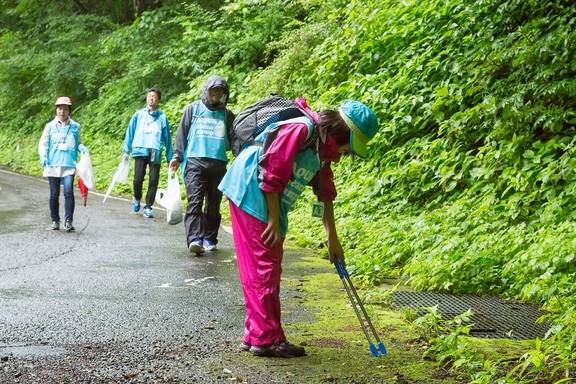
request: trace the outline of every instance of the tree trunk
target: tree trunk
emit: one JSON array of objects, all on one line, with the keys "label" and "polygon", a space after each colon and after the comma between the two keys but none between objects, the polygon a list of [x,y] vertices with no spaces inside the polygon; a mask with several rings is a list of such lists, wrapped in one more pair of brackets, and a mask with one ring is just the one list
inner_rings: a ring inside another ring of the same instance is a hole
[{"label": "tree trunk", "polygon": [[[135,17],[136,17],[140,16],[143,12],[151,8],[156,2],[155,0],[133,0],[134,13]],[[162,2],[157,2],[160,3]]]},{"label": "tree trunk", "polygon": [[78,0],[73,0],[74,4],[79,8],[81,12],[86,13],[88,13],[89,12],[85,5],[80,2],[82,1]]}]

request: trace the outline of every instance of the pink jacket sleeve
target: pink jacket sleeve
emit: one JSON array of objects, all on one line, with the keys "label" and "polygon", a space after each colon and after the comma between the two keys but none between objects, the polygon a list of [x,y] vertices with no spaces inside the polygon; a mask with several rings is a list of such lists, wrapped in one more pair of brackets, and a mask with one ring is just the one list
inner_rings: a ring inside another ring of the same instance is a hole
[{"label": "pink jacket sleeve", "polygon": [[265,164],[263,164],[263,176],[260,185],[261,191],[269,193],[282,192],[291,179],[293,170],[293,164],[296,156],[301,147],[306,142],[308,131],[306,124],[296,123],[291,124],[286,124],[281,126],[276,137],[266,152]]}]

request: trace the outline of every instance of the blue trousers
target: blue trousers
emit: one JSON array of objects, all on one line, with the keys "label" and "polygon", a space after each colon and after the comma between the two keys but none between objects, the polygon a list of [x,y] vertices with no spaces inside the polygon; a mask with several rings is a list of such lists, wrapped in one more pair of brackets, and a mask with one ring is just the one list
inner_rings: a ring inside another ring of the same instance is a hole
[{"label": "blue trousers", "polygon": [[65,221],[73,222],[73,217],[75,205],[73,186],[74,180],[74,175],[68,175],[70,176],[58,177],[48,177],[50,192],[49,203],[51,219],[53,221],[60,222],[59,207],[60,186],[63,185],[64,205],[64,213]]}]

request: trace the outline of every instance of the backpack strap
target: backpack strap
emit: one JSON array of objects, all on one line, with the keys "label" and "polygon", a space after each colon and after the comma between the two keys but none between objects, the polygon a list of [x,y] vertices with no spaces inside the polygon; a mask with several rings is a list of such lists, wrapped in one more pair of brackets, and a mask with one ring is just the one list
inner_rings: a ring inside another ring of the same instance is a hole
[{"label": "backpack strap", "polygon": [[317,148],[319,137],[318,131],[316,126],[313,122],[312,131],[303,145],[302,144],[301,151],[311,148],[316,149],[318,149]]},{"label": "backpack strap", "polygon": [[288,123],[297,122],[294,120],[300,120],[304,117],[310,121],[311,125],[306,125],[310,128],[305,142],[300,146],[299,152],[306,150],[310,148],[317,149],[317,144],[319,137],[318,131],[313,119],[307,115],[283,121],[277,123],[277,130],[284,124]]}]

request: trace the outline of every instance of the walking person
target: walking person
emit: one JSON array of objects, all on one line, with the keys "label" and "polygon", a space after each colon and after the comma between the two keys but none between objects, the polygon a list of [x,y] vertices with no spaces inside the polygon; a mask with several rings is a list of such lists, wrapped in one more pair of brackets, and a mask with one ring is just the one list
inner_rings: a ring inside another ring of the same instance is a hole
[{"label": "walking person", "polygon": [[168,162],[172,157],[171,134],[168,120],[164,112],[158,108],[162,94],[158,88],[152,88],[147,91],[146,100],[146,107],[135,112],[131,119],[127,128],[123,145],[123,154],[124,160],[130,157],[134,158],[134,167],[132,213],[138,214],[141,206],[143,183],[148,167],[148,185],[143,212],[143,216],[147,218],[153,218],[153,206],[159,181],[161,157],[164,146],[166,150],[166,158]]},{"label": "walking person", "polygon": [[84,147],[81,143],[80,125],[70,118],[72,111],[72,102],[68,96],[57,97],[55,104],[55,118],[45,125],[38,146],[38,152],[43,172],[43,177],[48,178],[50,191],[49,200],[51,223],[50,230],[60,230],[59,198],[61,185],[63,185],[64,205],[64,228],[67,232],[74,231],[73,221],[75,202],[73,186],[78,156],[78,151],[84,151]]},{"label": "walking person", "polygon": [[[333,201],[337,197],[330,163],[339,161],[342,155],[353,154],[364,158],[367,154],[367,143],[378,131],[375,113],[368,106],[356,101],[345,101],[337,111],[325,110],[319,113],[312,112],[302,98],[294,102],[304,112],[305,116],[271,124],[256,139],[256,144],[246,147],[232,163],[219,187],[229,200],[233,235],[241,284],[245,301],[245,326],[242,341],[242,349],[258,356],[283,357],[296,357],[305,355],[305,348],[288,343],[281,324],[280,293],[281,265],[283,254],[283,244],[288,226],[288,212],[307,184],[311,185],[318,200],[315,204],[325,228],[330,262],[337,258],[344,261],[344,254],[338,237],[334,220]],[[308,144],[317,135],[312,145]]]},{"label": "walking person", "polygon": [[195,101],[186,107],[174,138],[174,154],[169,166],[175,170],[180,166],[183,170],[187,199],[187,209],[184,222],[186,233],[187,246],[190,252],[197,255],[205,251],[211,251],[216,249],[218,241],[218,233],[221,220],[220,207],[222,194],[217,188],[226,171],[227,158],[226,152],[229,148],[229,141],[232,123],[235,115],[226,107],[229,96],[229,88],[225,79],[218,76],[211,76],[204,85],[201,100]]}]

